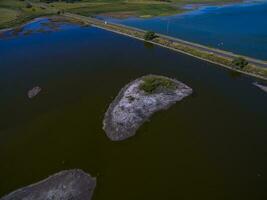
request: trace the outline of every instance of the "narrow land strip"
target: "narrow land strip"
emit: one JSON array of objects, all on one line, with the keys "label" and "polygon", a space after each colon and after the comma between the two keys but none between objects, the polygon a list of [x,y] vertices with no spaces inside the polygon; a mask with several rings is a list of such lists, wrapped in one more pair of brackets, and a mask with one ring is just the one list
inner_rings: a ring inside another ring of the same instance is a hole
[{"label": "narrow land strip", "polygon": [[[243,56],[249,63],[247,66],[241,69],[237,68],[232,65],[232,60],[235,58],[240,57],[240,55],[235,54],[221,50],[216,49],[212,48],[202,45],[186,41],[168,36],[161,34],[157,34],[158,37],[149,42],[154,44],[195,57],[224,67],[247,75],[255,77],[260,79],[267,80],[267,62],[260,60]],[[139,29],[118,24],[108,23],[105,21],[93,18],[70,13],[64,13],[63,16],[73,19],[79,20],[86,24],[89,24],[95,27],[123,35],[140,40],[145,41],[144,36],[146,31]]]}]

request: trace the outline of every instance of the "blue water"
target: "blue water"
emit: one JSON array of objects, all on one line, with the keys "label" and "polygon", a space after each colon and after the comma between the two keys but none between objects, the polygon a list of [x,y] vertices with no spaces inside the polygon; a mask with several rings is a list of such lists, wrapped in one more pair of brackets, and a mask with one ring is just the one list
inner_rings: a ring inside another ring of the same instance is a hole
[{"label": "blue water", "polygon": [[244,55],[261,59],[267,60],[267,1],[262,1],[260,2],[235,4],[224,6],[206,6],[202,7],[197,10],[174,16],[164,17],[158,17],[149,19],[131,18],[121,20],[113,19],[108,19],[111,21],[128,25],[165,34],[206,45]]}]

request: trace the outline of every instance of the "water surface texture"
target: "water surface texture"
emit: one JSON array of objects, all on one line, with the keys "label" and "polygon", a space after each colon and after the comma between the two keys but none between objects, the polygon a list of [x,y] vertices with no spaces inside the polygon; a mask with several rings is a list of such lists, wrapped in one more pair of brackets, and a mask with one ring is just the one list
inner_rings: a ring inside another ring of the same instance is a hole
[{"label": "water surface texture", "polygon": [[[120,200],[154,199],[215,200],[267,200],[266,186],[267,180],[267,94],[252,85],[254,79],[226,70],[209,63],[165,49],[92,27],[83,27],[67,25],[48,31],[40,30],[45,24],[40,22],[36,22],[27,28],[33,28],[30,35],[26,28],[22,33],[12,34],[0,40],[0,111],[0,196],[18,188],[35,182],[61,170],[79,168],[97,177],[97,186],[93,200],[115,199]],[[169,110],[157,113],[138,131],[136,136],[123,142],[112,142],[106,137],[102,128],[102,122],[105,110],[123,86],[136,78],[151,73],[168,76],[178,79],[193,88],[194,94],[173,106]],[[27,91],[36,86],[42,87],[42,91],[32,99],[27,98]]]},{"label": "water surface texture", "polygon": [[108,19],[110,21],[148,30],[152,30],[156,32],[165,34],[201,44],[207,45],[213,47],[248,56],[260,59],[267,60],[267,1],[264,0],[260,2],[236,4],[224,6],[206,6],[194,11],[179,15],[167,17],[158,17],[149,19],[131,18],[122,20]]}]

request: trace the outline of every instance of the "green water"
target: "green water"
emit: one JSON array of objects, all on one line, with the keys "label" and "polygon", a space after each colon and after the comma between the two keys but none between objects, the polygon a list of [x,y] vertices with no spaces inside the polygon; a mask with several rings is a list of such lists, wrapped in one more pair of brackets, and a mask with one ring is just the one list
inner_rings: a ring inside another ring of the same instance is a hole
[{"label": "green water", "polygon": [[[255,80],[220,68],[212,64],[148,44],[94,28],[82,28],[75,26],[67,26],[60,31],[45,33],[38,33],[27,36],[19,36],[0,40],[0,111],[0,196],[26,185],[33,183],[61,170],[79,168],[97,177],[97,186],[93,199],[98,200],[112,199],[119,200],[153,199],[206,200],[262,200],[267,198],[267,122],[267,94],[252,85]],[[134,137],[122,142],[111,142],[105,135],[102,129],[103,115],[109,104],[123,86],[135,78],[150,73],[165,75],[178,79],[193,88],[194,94],[173,106],[169,110],[155,114],[150,121],[144,124]],[[27,91],[35,86],[43,88],[40,94],[31,100],[27,98]]]}]

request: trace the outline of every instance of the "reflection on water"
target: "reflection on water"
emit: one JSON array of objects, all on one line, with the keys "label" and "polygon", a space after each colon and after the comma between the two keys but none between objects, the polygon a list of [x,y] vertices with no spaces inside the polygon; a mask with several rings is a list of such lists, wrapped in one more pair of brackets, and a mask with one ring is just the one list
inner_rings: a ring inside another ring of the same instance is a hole
[{"label": "reflection on water", "polygon": [[[22,186],[35,182],[63,169],[80,168],[97,177],[97,187],[94,200],[110,199],[124,200],[149,199],[170,199],[237,200],[266,199],[267,149],[267,123],[267,95],[251,84],[256,80],[242,75],[235,77],[229,71],[197,59],[139,41],[91,27],[68,26],[68,28],[48,33],[39,33],[0,40],[0,99],[1,114],[0,119],[0,196]],[[103,115],[109,104],[125,84],[138,77],[150,73],[164,75],[178,79],[193,88],[194,94],[165,111],[155,114],[150,121],[144,124],[135,137],[119,143],[108,141],[102,129]],[[27,98],[27,92],[37,85],[43,89],[34,99]],[[41,21],[33,24],[38,28],[43,28]]]}]

